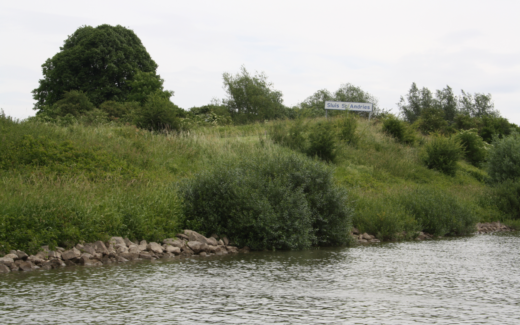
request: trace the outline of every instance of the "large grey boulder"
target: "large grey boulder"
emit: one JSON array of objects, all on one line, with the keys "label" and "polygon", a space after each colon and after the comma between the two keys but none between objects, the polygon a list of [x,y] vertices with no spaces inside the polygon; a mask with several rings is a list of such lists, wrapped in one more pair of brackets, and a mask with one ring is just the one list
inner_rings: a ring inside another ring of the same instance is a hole
[{"label": "large grey boulder", "polygon": [[29,261],[34,264],[39,265],[44,263],[45,261],[45,259],[40,256],[42,255],[32,255],[27,258],[27,261]]},{"label": "large grey boulder", "polygon": [[0,273],[7,273],[11,272],[10,268],[4,264],[0,264]]},{"label": "large grey boulder", "polygon": [[92,255],[96,254],[96,250],[95,249],[92,245],[89,244],[84,246],[83,251],[90,254],[91,255]]},{"label": "large grey boulder", "polygon": [[197,241],[206,244],[208,244],[207,238],[204,236],[194,231],[190,230],[184,230],[184,234],[187,236],[189,241]]},{"label": "large grey boulder", "polygon": [[97,241],[93,243],[92,246],[96,251],[96,252],[101,254],[108,255],[109,253],[107,248],[103,241]]},{"label": "large grey boulder", "polygon": [[196,254],[200,253],[201,251],[205,251],[207,247],[208,246],[204,243],[199,242],[201,241],[189,241],[187,244],[188,247]]},{"label": "large grey boulder", "polygon": [[170,245],[166,245],[165,250],[168,253],[178,255],[181,253],[181,249],[178,247],[177,247]]},{"label": "large grey boulder", "polygon": [[119,254],[128,253],[128,247],[124,243],[122,244],[117,244],[115,247],[116,253]]},{"label": "large grey boulder", "polygon": [[155,253],[163,253],[163,247],[159,244],[155,242],[148,243],[147,250],[152,252]]},{"label": "large grey boulder", "polygon": [[140,248],[143,248],[139,245],[137,245],[133,244],[128,247],[128,253],[133,254],[137,254],[137,255],[142,251],[144,251]]},{"label": "large grey boulder", "polygon": [[0,259],[0,263],[5,264],[9,264],[14,263],[14,259],[10,257],[5,256],[1,258]]},{"label": "large grey boulder", "polygon": [[73,248],[73,249],[65,251],[62,254],[62,259],[66,261],[75,258],[79,257],[81,254],[81,252],[75,248]]},{"label": "large grey boulder", "polygon": [[226,246],[226,248],[229,254],[230,253],[238,253],[238,248],[234,246]]},{"label": "large grey boulder", "polygon": [[124,241],[127,246],[128,247],[133,244],[135,243],[131,242],[128,238],[125,238]]},{"label": "large grey boulder", "polygon": [[17,254],[13,254],[11,253],[6,255],[5,254],[4,258],[10,258],[14,260],[18,260],[19,258]]},{"label": "large grey boulder", "polygon": [[216,246],[218,245],[218,241],[215,238],[211,237],[209,238],[207,238],[207,244],[210,245]]},{"label": "large grey boulder", "polygon": [[220,239],[222,240],[224,245],[227,246],[228,246],[230,241],[229,240],[226,236],[224,236]]},{"label": "large grey boulder", "polygon": [[48,258],[50,259],[52,258],[61,259],[61,253],[57,251],[49,251],[48,254]]},{"label": "large grey boulder", "polygon": [[21,263],[20,262],[19,268],[23,271],[33,271],[31,270],[38,268],[29,261],[25,261]]},{"label": "large grey boulder", "polygon": [[126,244],[123,238],[121,237],[111,237],[109,241],[109,245],[110,244],[114,245],[114,247],[117,245],[122,245],[126,246]]},{"label": "large grey boulder", "polygon": [[25,252],[18,250],[16,251],[16,255],[17,255],[19,259],[23,259],[24,260],[28,258],[28,256]]}]

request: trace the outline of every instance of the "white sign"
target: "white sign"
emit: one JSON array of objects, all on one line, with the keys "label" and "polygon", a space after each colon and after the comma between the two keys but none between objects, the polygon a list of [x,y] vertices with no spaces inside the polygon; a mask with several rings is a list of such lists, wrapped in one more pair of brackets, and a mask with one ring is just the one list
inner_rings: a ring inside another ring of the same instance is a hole
[{"label": "white sign", "polygon": [[326,101],[325,104],[325,109],[328,110],[328,109],[333,110],[349,110],[353,111],[372,112],[373,107],[372,103],[364,103],[346,102]]}]

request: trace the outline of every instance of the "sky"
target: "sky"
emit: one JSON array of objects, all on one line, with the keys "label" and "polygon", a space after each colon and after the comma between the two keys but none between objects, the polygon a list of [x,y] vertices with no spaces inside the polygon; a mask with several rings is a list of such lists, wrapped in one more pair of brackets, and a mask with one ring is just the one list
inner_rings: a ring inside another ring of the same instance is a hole
[{"label": "sky", "polygon": [[496,109],[511,122],[520,124],[520,18],[520,1],[440,1],[326,1],[285,0],[210,1],[13,1],[0,0],[0,107],[7,115],[20,119],[34,115],[32,93],[42,76],[41,65],[59,51],[65,39],[81,26],[121,25],[134,31],[157,64],[166,89],[175,91],[172,102],[185,109],[210,103],[214,99],[226,98],[222,77],[225,72],[237,74],[243,64],[250,73],[264,72],[275,89],[282,92],[285,106],[295,106],[320,89],[337,90],[342,84],[350,83],[377,97],[380,107],[398,113],[397,104],[401,96],[405,96],[413,82],[432,91],[450,86],[457,95],[462,92],[491,94]]}]

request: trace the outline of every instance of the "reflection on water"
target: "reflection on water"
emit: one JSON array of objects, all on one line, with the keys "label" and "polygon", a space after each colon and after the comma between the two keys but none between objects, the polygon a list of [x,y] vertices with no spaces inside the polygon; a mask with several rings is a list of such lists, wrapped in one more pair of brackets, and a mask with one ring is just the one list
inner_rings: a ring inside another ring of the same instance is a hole
[{"label": "reflection on water", "polygon": [[0,276],[0,324],[130,324],[134,323],[171,324],[318,324],[323,323],[344,324],[397,324],[420,323],[451,324],[520,324],[520,235],[502,235],[486,235],[448,240],[383,244],[376,246],[334,249],[325,249],[297,252],[254,253],[219,257],[181,259],[151,263],[147,262],[90,268],[74,268],[26,273],[12,273]]}]

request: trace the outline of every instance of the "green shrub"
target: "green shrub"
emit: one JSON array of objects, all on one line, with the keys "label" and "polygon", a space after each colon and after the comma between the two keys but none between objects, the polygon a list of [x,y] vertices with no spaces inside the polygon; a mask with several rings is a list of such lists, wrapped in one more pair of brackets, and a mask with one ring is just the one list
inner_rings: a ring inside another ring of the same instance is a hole
[{"label": "green shrub", "polygon": [[460,158],[462,154],[462,147],[460,143],[457,139],[435,135],[425,146],[422,155],[423,162],[428,168],[437,170],[451,176],[455,175],[457,166],[457,162]]},{"label": "green shrub", "polygon": [[489,194],[488,195],[490,199],[496,206],[500,211],[512,219],[520,219],[520,180],[512,181],[514,180],[505,180],[504,182],[496,184],[488,190]]},{"label": "green shrub", "polygon": [[117,120],[123,118],[128,114],[133,111],[139,109],[139,102],[124,102],[108,101],[104,101],[99,107],[99,109],[105,112],[109,118],[113,120]]},{"label": "green shrub", "polygon": [[446,192],[441,190],[424,187],[419,187],[414,190],[401,194],[400,201],[405,208],[417,221],[420,227],[423,231],[437,236],[452,235],[464,235],[469,234],[475,231],[475,226],[477,221],[477,217],[470,208]]},{"label": "green shrub", "polygon": [[167,98],[159,93],[154,93],[148,97],[148,99],[145,104],[134,112],[134,120],[136,125],[141,128],[151,130],[180,130],[180,120],[178,116],[180,109]]},{"label": "green shrub", "polygon": [[399,201],[397,195],[391,195],[382,198],[364,197],[357,200],[355,207],[355,213],[353,219],[353,225],[358,228],[361,233],[366,232],[370,234],[374,234],[379,240],[392,240],[411,239],[415,238],[419,229],[417,222],[414,218]]},{"label": "green shrub", "polygon": [[417,128],[419,130],[424,134],[429,134],[437,132],[443,132],[447,129],[448,123],[445,119],[445,114],[443,110],[439,109],[432,108],[428,108],[423,110],[420,117],[414,124]]},{"label": "green shrub", "polygon": [[[106,240],[112,236],[120,236],[135,240],[161,241],[165,238],[172,237],[180,230],[178,220],[180,213],[180,203],[174,191],[163,188],[130,188],[125,184],[114,183],[101,186],[95,201],[89,198],[97,187],[90,185],[84,194],[81,188],[66,191],[59,187],[50,189],[45,187],[39,191],[27,190],[32,195],[20,196],[13,193],[6,202],[0,205],[0,251],[8,251],[12,249],[20,249],[30,253],[36,253],[42,245],[69,247],[81,241],[91,242],[99,240]],[[126,190],[120,191],[118,186],[124,186]]]},{"label": "green shrub", "polygon": [[398,142],[408,144],[412,144],[416,141],[416,137],[412,129],[407,125],[405,121],[400,120],[392,115],[390,115],[383,120],[383,132],[395,138]]},{"label": "green shrub", "polygon": [[288,129],[288,131],[286,127],[288,123],[286,122],[275,122],[269,131],[270,138],[276,143],[282,145],[286,146],[294,150],[305,153],[308,147],[306,134],[308,130],[308,124],[303,122],[305,121],[301,117],[300,119],[296,119],[294,123],[292,123]]},{"label": "green shrub", "polygon": [[520,178],[520,134],[516,132],[506,138],[500,139],[496,136],[488,153],[488,173],[492,182],[502,182],[508,180],[515,180]]},{"label": "green shrub", "polygon": [[307,150],[307,154],[312,157],[316,156],[323,160],[328,161],[334,161],[336,156],[336,135],[334,129],[330,123],[326,122],[318,122],[310,129],[309,138],[309,146]]},{"label": "green shrub", "polygon": [[357,120],[353,114],[349,114],[337,120],[336,125],[338,128],[338,136],[340,140],[345,142],[351,145],[355,145],[359,142],[359,138],[356,134],[357,124]]},{"label": "green shrub", "polygon": [[478,134],[477,129],[469,129],[471,130],[463,131],[459,132],[455,137],[461,144],[464,151],[463,154],[466,160],[473,165],[478,167],[483,163],[487,155],[486,144],[482,138]]},{"label": "green shrub", "polygon": [[246,245],[255,250],[266,249],[303,249],[315,245],[339,245],[348,243],[348,233],[351,222],[351,213],[346,204],[346,193],[334,185],[332,171],[322,164],[296,154],[283,152],[265,155],[261,153],[238,162],[223,161],[217,162],[213,169],[202,172],[181,184],[180,192],[184,202],[185,226],[208,235],[212,233],[226,235],[240,246]]},{"label": "green shrub", "polygon": [[66,116],[68,113],[74,116],[78,116],[94,109],[94,105],[91,103],[86,94],[81,91],[72,90],[68,92],[65,92],[63,98],[55,103],[53,108],[54,112],[57,116]]}]

